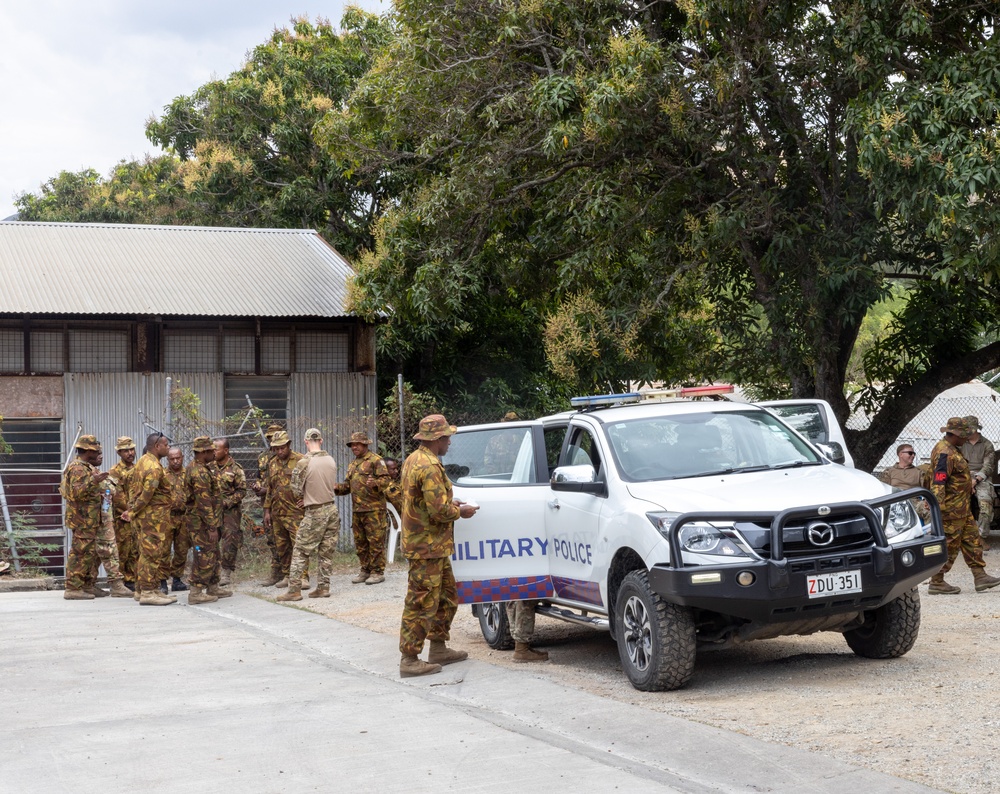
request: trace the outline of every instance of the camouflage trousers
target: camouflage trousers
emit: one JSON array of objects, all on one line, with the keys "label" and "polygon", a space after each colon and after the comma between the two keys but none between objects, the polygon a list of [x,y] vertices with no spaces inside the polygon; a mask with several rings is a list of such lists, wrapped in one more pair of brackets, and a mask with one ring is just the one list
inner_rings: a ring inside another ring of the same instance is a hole
[{"label": "camouflage trousers", "polygon": [[102,513],[101,524],[96,541],[96,558],[93,571],[93,577],[96,581],[99,571],[99,566],[103,564],[109,582],[123,579],[120,565],[113,518],[109,513]]},{"label": "camouflage trousers", "polygon": [[294,545],[298,526],[303,516],[302,511],[291,511],[287,512],[271,510],[273,535],[274,534],[276,554],[282,576],[289,577]]},{"label": "camouflage trousers", "polygon": [[183,576],[187,561],[188,552],[191,545],[189,525],[192,519],[185,513],[176,513],[171,510],[169,526],[169,541],[173,550],[162,573],[161,579],[179,578]]},{"label": "camouflage trousers", "polygon": [[242,522],[242,512],[240,507],[223,511],[223,525],[220,540],[220,562],[222,568],[231,571],[235,570],[237,557],[243,539]]},{"label": "camouflage trousers", "polygon": [[529,643],[534,632],[535,624],[535,608],[538,601],[530,600],[507,601],[506,610],[512,638],[515,642]]},{"label": "camouflage trousers", "polygon": [[69,553],[67,558],[65,584],[67,590],[80,590],[92,586],[95,582],[94,573],[97,567],[96,538],[96,530],[92,528],[73,531]]},{"label": "camouflage trousers", "polygon": [[450,627],[457,611],[458,603],[456,584],[449,557],[428,559],[409,559],[408,585],[401,622],[399,648],[402,655],[418,655],[422,651],[425,639],[447,641],[450,637]]},{"label": "camouflage trousers", "polygon": [[193,550],[193,558],[190,583],[207,587],[219,582],[219,533],[217,529],[207,526],[196,517],[191,520],[189,527],[190,539]]},{"label": "camouflage trousers", "polygon": [[368,573],[383,574],[386,562],[387,536],[387,514],[385,510],[375,510],[362,512],[354,511],[352,519],[352,528],[356,551],[359,559],[360,569]]},{"label": "camouflage trousers", "polygon": [[976,489],[976,493],[979,504],[979,515],[977,521],[979,532],[982,537],[987,537],[993,520],[994,512],[994,508],[993,501],[995,492],[991,481],[986,480],[977,484]]},{"label": "camouflage trousers", "polygon": [[139,544],[139,557],[137,573],[137,587],[144,592],[156,591],[170,560],[170,511],[169,506],[149,505],[138,515],[133,518],[132,523],[137,533]]},{"label": "camouflage trousers", "polygon": [[947,542],[948,560],[942,567],[937,575],[942,576],[950,571],[960,552],[970,569],[985,568],[982,540],[975,520],[970,511],[963,519],[944,519],[943,526]]},{"label": "camouflage trousers", "polygon": [[340,526],[339,512],[334,501],[325,504],[308,506],[298,527],[290,569],[289,578],[291,582],[301,581],[303,573],[307,573],[309,558],[318,552],[317,575],[317,585],[329,585],[332,568],[332,559],[335,552]]},{"label": "camouflage trousers", "polygon": [[138,539],[136,535],[136,531],[131,522],[124,522],[115,518],[115,536],[118,549],[118,554],[120,569],[125,580],[131,582],[135,582],[137,578],[137,573],[139,550]]}]

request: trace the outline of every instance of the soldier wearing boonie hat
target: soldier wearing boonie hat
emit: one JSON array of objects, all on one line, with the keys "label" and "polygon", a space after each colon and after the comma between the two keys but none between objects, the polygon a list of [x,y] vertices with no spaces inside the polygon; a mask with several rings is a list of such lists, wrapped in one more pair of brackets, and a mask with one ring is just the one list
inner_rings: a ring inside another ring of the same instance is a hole
[{"label": "soldier wearing boonie hat", "polygon": [[994,514],[994,495],[993,478],[996,471],[996,450],[992,441],[981,435],[982,424],[977,416],[971,415],[963,417],[970,432],[966,440],[958,449],[966,460],[975,481],[975,489],[978,505],[978,513],[975,515],[980,535],[983,540],[984,551],[988,549],[988,537]]},{"label": "soldier wearing boonie hat", "polygon": [[948,583],[943,579],[961,552],[974,577],[974,585],[977,593],[1000,585],[1000,578],[989,576],[985,570],[982,542],[977,525],[971,511],[971,498],[974,481],[967,462],[958,449],[974,430],[965,418],[952,416],[941,430],[945,435],[935,446],[931,453],[932,480],[930,488],[939,505],[947,541],[948,559],[939,571],[930,579],[928,594],[957,594],[961,589]]},{"label": "soldier wearing boonie hat", "polygon": [[198,436],[192,442],[193,459],[186,468],[186,475],[190,505],[189,524],[190,542],[194,552],[190,580],[189,604],[211,603],[222,597],[231,596],[233,592],[220,588],[219,583],[219,532],[222,522],[222,509],[218,481],[207,465],[214,459],[215,449],[209,436]]},{"label": "soldier wearing boonie hat", "polygon": [[386,495],[390,487],[388,471],[382,457],[368,449],[372,442],[365,432],[357,431],[352,433],[346,444],[355,456],[348,466],[344,481],[337,485],[335,491],[339,495],[350,494],[352,506],[352,530],[359,562],[359,573],[352,578],[351,583],[358,584],[376,585],[385,581],[384,573],[386,561],[388,526]]},{"label": "soldier wearing boonie hat", "polygon": [[125,436],[121,436],[116,439],[115,448],[116,451],[121,451],[131,449],[135,449],[135,444],[131,437]]},{"label": "soldier wearing boonie hat", "polygon": [[[273,585],[280,588],[287,587],[295,539],[298,526],[304,515],[304,508],[298,505],[298,500],[291,487],[291,476],[297,464],[304,456],[292,450],[288,433],[283,430],[276,430],[269,442],[274,454],[268,465],[266,478],[267,488],[263,498],[265,531],[270,530],[274,534],[276,565],[281,576]],[[306,570],[302,589],[308,589],[308,571]]]},{"label": "soldier wearing boonie hat", "polygon": [[71,544],[67,560],[64,599],[69,600],[93,600],[95,596],[96,581],[93,575],[97,568],[97,541],[101,518],[101,503],[103,496],[102,482],[108,477],[107,473],[96,471],[96,464],[102,448],[94,435],[81,435],[74,444],[77,455],[64,472],[60,486],[60,492],[66,503],[65,524],[72,532]]},{"label": "soldier wearing boonie hat", "polygon": [[[250,485],[255,494],[261,498],[262,503],[267,490],[267,474],[274,452],[270,445],[274,433],[284,429],[281,425],[273,423],[268,425],[264,434],[268,447],[258,456],[257,465],[257,479]],[[270,572],[260,584],[264,586],[272,586],[282,579],[282,567],[272,529],[269,524],[264,524],[263,529],[265,538],[271,557],[271,567]]]}]

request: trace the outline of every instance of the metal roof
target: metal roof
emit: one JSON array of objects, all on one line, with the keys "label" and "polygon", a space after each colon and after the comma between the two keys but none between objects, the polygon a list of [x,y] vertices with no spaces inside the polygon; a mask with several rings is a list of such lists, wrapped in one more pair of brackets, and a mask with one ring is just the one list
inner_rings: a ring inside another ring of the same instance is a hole
[{"label": "metal roof", "polygon": [[355,274],[348,262],[313,230],[62,223],[0,222],[0,313],[37,314],[97,314],[194,315],[259,317],[347,317],[347,282]]}]

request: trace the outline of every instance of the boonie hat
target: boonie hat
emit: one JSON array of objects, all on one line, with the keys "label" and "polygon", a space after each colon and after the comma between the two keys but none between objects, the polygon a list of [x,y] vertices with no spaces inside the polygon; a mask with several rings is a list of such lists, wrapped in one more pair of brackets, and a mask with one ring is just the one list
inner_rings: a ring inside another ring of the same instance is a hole
[{"label": "boonie hat", "polygon": [[971,433],[969,426],[965,419],[960,417],[953,417],[948,419],[946,426],[941,428],[940,432],[945,433],[949,433],[961,438],[967,438]]},{"label": "boonie hat", "polygon": [[310,428],[305,431],[304,440],[309,441],[322,441],[322,435],[319,429],[315,428]]},{"label": "boonie hat", "polygon": [[412,437],[417,440],[433,441],[444,436],[448,436],[452,435],[457,431],[457,427],[449,424],[444,416],[439,414],[425,416],[419,423],[419,432]]},{"label": "boonie hat", "polygon": [[193,441],[192,448],[194,452],[199,452],[214,451],[214,445],[209,436],[198,436]]},{"label": "boonie hat", "polygon": [[273,448],[281,447],[289,444],[291,442],[286,431],[279,430],[274,432],[273,436],[271,437],[270,446]]},{"label": "boonie hat", "polygon": [[121,451],[131,449],[135,449],[135,443],[129,436],[122,436],[117,438],[115,445],[116,451]]},{"label": "boonie hat", "polygon": [[274,434],[284,429],[282,426],[277,424],[271,424],[266,428],[265,437],[270,440]]},{"label": "boonie hat", "polygon": [[75,445],[76,449],[79,449],[91,451],[101,451],[101,447],[95,435],[81,435]]},{"label": "boonie hat", "polygon": [[963,417],[968,426],[970,434],[974,431],[982,430],[982,426],[977,416],[971,415]]},{"label": "boonie hat", "polygon": [[346,443],[347,446],[357,443],[367,445],[371,445],[371,441],[365,432],[355,432],[351,434],[350,438]]}]

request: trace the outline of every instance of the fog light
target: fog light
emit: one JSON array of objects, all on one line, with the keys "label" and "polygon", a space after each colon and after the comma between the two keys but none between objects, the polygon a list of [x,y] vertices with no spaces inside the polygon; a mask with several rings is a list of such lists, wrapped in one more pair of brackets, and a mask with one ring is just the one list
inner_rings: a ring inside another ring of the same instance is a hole
[{"label": "fog light", "polygon": [[739,585],[744,586],[751,586],[755,581],[755,575],[749,571],[742,571],[737,575],[736,580]]},{"label": "fog light", "polygon": [[913,565],[915,561],[915,558],[911,550],[907,550],[902,553],[901,557],[901,561],[903,565],[909,567]]},{"label": "fog light", "polygon": [[695,584],[718,583],[722,581],[721,573],[716,572],[714,573],[697,573],[691,575],[691,583]]},{"label": "fog light", "polygon": [[925,557],[937,555],[943,553],[943,548],[941,544],[934,544],[936,545],[926,546],[923,549],[923,553]]}]

